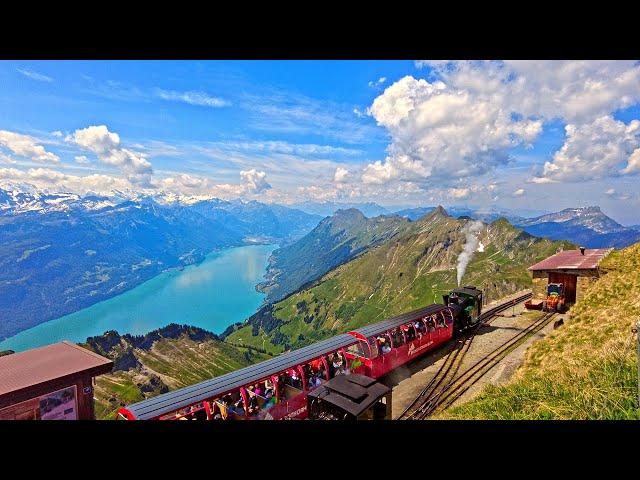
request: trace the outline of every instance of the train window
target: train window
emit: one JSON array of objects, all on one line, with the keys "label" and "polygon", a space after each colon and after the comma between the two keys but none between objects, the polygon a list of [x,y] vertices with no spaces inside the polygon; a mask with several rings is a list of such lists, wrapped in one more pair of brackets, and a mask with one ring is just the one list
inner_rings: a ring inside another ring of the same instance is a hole
[{"label": "train window", "polygon": [[439,315],[437,315],[437,325],[439,328],[443,328],[446,327],[446,323],[444,313],[442,312],[441,311]]},{"label": "train window", "polygon": [[239,389],[232,392],[228,393],[216,400],[216,406],[220,413],[223,419],[232,418],[235,416],[245,416],[244,401]]},{"label": "train window", "polygon": [[427,328],[426,323],[424,319],[418,319],[414,324],[415,327],[418,333],[418,334],[423,335],[427,332]]},{"label": "train window", "polygon": [[376,337],[370,337],[368,340],[371,350],[371,357],[372,359],[377,358],[378,354],[378,342]]},{"label": "train window", "polygon": [[303,367],[304,372],[308,390],[312,390],[316,388],[322,384],[326,379],[324,369],[324,365],[321,359],[316,359]]},{"label": "train window", "polygon": [[328,355],[329,368],[330,372],[330,377],[332,378],[336,375],[346,373],[347,366],[344,357],[340,351]]},{"label": "train window", "polygon": [[436,315],[431,315],[426,319],[427,329],[428,332],[432,332],[435,330],[436,326]]},{"label": "train window", "polygon": [[397,348],[401,346],[405,343],[404,341],[404,337],[400,329],[398,328],[397,328],[393,330],[391,334],[393,343],[393,348]]},{"label": "train window", "polygon": [[391,350],[391,342],[390,337],[388,334],[384,334],[377,337],[376,336],[376,341],[378,346],[380,350],[383,355],[388,354]]},{"label": "train window", "polygon": [[409,342],[413,341],[416,337],[416,332],[415,328],[411,322],[410,324],[404,325],[403,328],[406,337],[406,341]]},{"label": "train window", "polygon": [[359,340],[356,344],[349,346],[347,349],[348,352],[354,355],[365,358],[369,358],[370,351],[369,346],[366,342]]}]

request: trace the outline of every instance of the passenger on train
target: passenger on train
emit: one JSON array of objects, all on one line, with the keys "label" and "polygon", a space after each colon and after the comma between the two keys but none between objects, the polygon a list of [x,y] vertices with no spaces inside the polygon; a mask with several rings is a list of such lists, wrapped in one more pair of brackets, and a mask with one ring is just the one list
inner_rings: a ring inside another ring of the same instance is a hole
[{"label": "passenger on train", "polygon": [[391,348],[387,341],[388,340],[384,337],[379,337],[377,338],[380,349],[382,352],[382,354],[386,354],[390,352]]},{"label": "passenger on train", "polygon": [[413,325],[414,324],[410,324],[406,326],[405,325],[404,329],[407,341],[408,342],[409,342],[413,341],[416,337],[416,331]]},{"label": "passenger on train", "polygon": [[247,390],[249,391],[247,392],[248,398],[248,403],[247,408],[248,412],[250,415],[257,414],[259,410],[257,399],[258,398],[254,390],[255,390],[253,386],[249,386]]},{"label": "passenger on train", "polygon": [[430,316],[427,320],[427,323],[428,331],[431,332],[435,331],[435,328],[436,324],[434,318],[434,316]]},{"label": "passenger on train", "polygon": [[301,389],[301,383],[300,379],[299,374],[296,370],[297,369],[291,369],[289,375],[290,375],[291,385],[296,388]]},{"label": "passenger on train", "polygon": [[265,395],[264,393],[265,398],[269,399],[273,397],[275,393],[275,390],[273,384],[270,380],[266,380],[265,383]]},{"label": "passenger on train", "polygon": [[255,394],[260,396],[264,396],[264,392],[260,383],[258,383],[254,385],[253,390]]}]

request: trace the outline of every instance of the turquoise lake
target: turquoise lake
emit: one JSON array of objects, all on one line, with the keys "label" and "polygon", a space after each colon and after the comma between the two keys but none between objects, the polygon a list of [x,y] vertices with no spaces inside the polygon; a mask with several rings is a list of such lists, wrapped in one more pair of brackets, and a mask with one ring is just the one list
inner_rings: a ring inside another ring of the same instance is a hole
[{"label": "turquoise lake", "polygon": [[265,295],[256,291],[255,286],[264,278],[268,258],[277,245],[253,245],[233,248],[209,254],[201,264],[187,266],[181,271],[175,270],[167,271],[124,293],[71,314],[41,324],[0,342],[0,350],[10,349],[20,351],[64,340],[83,342],[87,337],[101,334],[108,330],[115,330],[121,333],[144,334],[172,323],[194,325],[216,333],[222,333],[229,325],[245,319],[254,313],[262,303]]}]

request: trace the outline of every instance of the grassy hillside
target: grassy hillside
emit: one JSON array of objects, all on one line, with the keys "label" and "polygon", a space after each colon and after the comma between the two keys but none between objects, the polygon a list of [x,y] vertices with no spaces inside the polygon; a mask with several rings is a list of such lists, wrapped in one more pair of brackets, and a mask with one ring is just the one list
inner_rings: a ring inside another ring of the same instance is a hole
[{"label": "grassy hillside", "polygon": [[112,419],[119,407],[172,390],[200,382],[269,358],[269,354],[237,347],[221,341],[212,333],[193,327],[170,325],[143,336],[135,337],[128,335],[121,336],[115,332],[107,332],[102,336],[90,338],[84,346],[93,350],[114,360],[114,371],[110,374],[100,376],[96,379],[95,396],[96,417],[100,419]]},{"label": "grassy hillside", "polygon": [[635,407],[637,392],[637,359],[635,337],[631,330],[640,315],[640,243],[622,250],[613,252],[601,263],[605,275],[589,287],[584,297],[572,309],[571,318],[565,325],[531,347],[522,366],[508,385],[497,387],[488,387],[474,400],[451,410],[443,417],[460,419],[640,419],[640,413]]},{"label": "grassy hillside", "polygon": [[273,252],[265,281],[257,287],[267,294],[266,301],[270,303],[281,299],[309,282],[313,281],[337,266],[353,258],[372,246],[382,243],[397,234],[410,224],[406,219],[396,216],[381,216],[369,219],[356,209],[337,210],[333,216],[325,218],[309,233],[295,243],[280,248]]},{"label": "grassy hillside", "polygon": [[[329,336],[381,320],[394,315],[442,300],[442,296],[456,286],[456,262],[466,240],[465,235],[461,230],[468,221],[450,218],[441,207],[410,225],[394,238],[327,273],[317,285],[300,291],[272,306],[267,306],[245,324],[228,335],[226,340],[235,344],[251,345],[263,348],[270,342],[275,346],[270,349],[277,351],[303,346]],[[526,270],[528,266],[570,244],[535,238],[513,227],[505,220],[501,219],[483,228],[479,235],[485,251],[475,253],[463,279],[463,284],[473,284],[484,290],[487,300],[498,298],[530,286],[531,280]]]}]

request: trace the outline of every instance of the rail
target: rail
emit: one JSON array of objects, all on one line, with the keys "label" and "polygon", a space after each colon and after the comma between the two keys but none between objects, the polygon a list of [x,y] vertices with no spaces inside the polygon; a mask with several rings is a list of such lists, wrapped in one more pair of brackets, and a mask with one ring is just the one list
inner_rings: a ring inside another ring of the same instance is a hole
[{"label": "rail", "polygon": [[[480,315],[480,320],[469,330],[462,332],[462,336],[458,341],[458,346],[447,355],[443,364],[431,380],[408,406],[403,411],[397,419],[413,419],[421,416],[421,412],[430,410],[440,396],[451,389],[457,378],[456,376],[475,337],[481,326],[489,324],[503,311],[532,297],[532,292],[528,292],[493,307]],[[449,376],[449,383],[444,383]],[[441,385],[445,386],[439,389]]]}]

